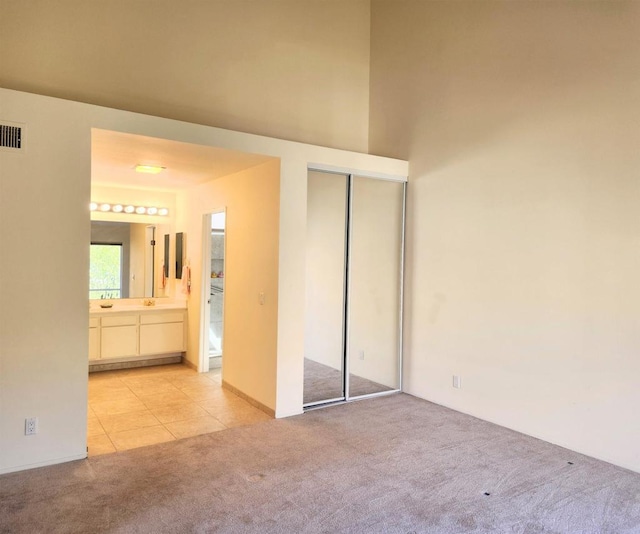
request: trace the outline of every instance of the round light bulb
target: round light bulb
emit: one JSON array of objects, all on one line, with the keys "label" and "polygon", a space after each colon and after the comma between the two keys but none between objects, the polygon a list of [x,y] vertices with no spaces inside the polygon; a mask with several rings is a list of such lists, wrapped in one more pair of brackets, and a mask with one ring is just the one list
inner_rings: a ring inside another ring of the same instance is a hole
[{"label": "round light bulb", "polygon": [[96,211],[98,207],[98,204],[94,202],[91,202],[89,206],[91,212],[92,211]]},{"label": "round light bulb", "polygon": [[146,212],[146,208],[142,206],[140,206],[136,208],[135,211],[137,214],[145,214]]},{"label": "round light bulb", "polygon": [[155,207],[149,207],[147,210],[147,214],[150,215],[155,215],[158,211],[159,210]]},{"label": "round light bulb", "polygon": [[135,211],[135,207],[131,205],[129,205],[124,208],[125,213],[133,213]]},{"label": "round light bulb", "polygon": [[158,214],[161,216],[165,216],[168,215],[168,209],[166,208],[161,208],[158,210]]},{"label": "round light bulb", "polygon": [[104,212],[107,212],[111,210],[111,205],[107,203],[104,203],[100,205],[100,210]]},{"label": "round light bulb", "polygon": [[122,205],[118,204],[113,206],[112,211],[118,213],[122,212],[124,208],[123,207]]}]

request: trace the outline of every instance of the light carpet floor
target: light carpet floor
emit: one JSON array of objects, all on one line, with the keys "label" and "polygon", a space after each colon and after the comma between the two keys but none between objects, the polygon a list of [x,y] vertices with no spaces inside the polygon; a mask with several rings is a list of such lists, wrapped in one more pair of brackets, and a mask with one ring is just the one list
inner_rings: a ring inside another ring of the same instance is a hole
[{"label": "light carpet floor", "polygon": [[281,420],[275,420],[85,460],[0,476],[0,531],[7,533],[182,533],[199,532],[244,533],[578,533],[640,533],[640,475],[403,394],[399,394],[340,405]]},{"label": "light carpet floor", "polygon": [[[304,389],[303,400],[304,404],[323,401],[343,397],[342,378],[342,372],[329,366],[305,358],[304,363]],[[361,377],[350,372],[349,381],[349,387],[350,397],[382,392],[392,390],[392,388]]]}]

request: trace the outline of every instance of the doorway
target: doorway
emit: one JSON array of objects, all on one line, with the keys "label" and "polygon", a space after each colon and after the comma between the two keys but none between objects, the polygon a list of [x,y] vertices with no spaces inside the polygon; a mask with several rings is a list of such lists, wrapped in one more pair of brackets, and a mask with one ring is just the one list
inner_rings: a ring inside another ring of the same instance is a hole
[{"label": "doorway", "polygon": [[201,366],[203,371],[207,372],[212,369],[222,369],[224,329],[224,308],[226,220],[226,212],[223,208],[214,211],[203,216],[203,237],[202,252],[203,264],[202,271],[203,275],[202,316],[202,357]]},{"label": "doorway", "polygon": [[396,392],[401,389],[403,253],[404,237],[405,183],[359,176],[310,170],[308,174],[306,268],[305,345],[303,405],[307,409],[322,405]]}]

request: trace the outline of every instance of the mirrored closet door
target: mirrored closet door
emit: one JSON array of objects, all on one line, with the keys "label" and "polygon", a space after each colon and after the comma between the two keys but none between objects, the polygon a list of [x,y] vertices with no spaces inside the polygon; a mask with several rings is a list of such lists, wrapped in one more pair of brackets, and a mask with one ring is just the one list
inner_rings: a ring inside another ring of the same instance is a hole
[{"label": "mirrored closet door", "polygon": [[305,408],[357,398],[394,392],[401,388],[401,320],[405,184],[401,182],[309,170],[307,207],[304,402]]}]

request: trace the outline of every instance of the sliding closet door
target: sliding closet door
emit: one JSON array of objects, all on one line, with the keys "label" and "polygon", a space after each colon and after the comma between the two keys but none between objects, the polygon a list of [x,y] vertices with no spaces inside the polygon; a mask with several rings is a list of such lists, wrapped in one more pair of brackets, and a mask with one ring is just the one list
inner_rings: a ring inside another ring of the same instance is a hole
[{"label": "sliding closet door", "polygon": [[348,190],[348,176],[344,175],[309,171],[308,176],[306,260],[305,358],[304,367],[304,389],[303,402],[306,406],[345,399],[344,380],[344,329],[346,261],[347,198]]},{"label": "sliding closet door", "polygon": [[348,347],[348,398],[400,389],[401,337],[401,301],[404,213],[404,183],[357,177],[352,177],[349,250]]}]

